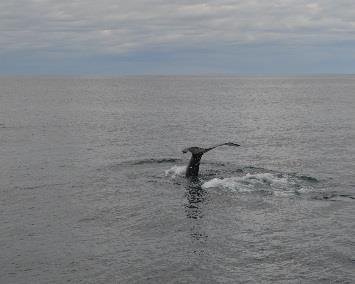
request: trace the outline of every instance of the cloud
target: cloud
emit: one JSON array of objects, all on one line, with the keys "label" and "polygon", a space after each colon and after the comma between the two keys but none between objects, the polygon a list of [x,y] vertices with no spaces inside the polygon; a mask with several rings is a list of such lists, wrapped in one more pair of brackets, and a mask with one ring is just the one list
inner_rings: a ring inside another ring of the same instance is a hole
[{"label": "cloud", "polygon": [[287,44],[310,44],[331,43],[350,40],[355,35],[355,5],[354,1],[340,0],[336,1],[328,0],[307,1],[303,0],[278,0],[264,1],[260,0],[240,1],[166,1],[158,0],[148,1],[138,0],[122,1],[106,0],[102,1],[36,0],[19,0],[15,1],[6,0],[0,2],[0,40],[1,52],[30,50],[54,53],[59,52],[89,54],[123,54],[138,51],[175,48],[196,48],[217,43],[236,45],[268,43]]}]

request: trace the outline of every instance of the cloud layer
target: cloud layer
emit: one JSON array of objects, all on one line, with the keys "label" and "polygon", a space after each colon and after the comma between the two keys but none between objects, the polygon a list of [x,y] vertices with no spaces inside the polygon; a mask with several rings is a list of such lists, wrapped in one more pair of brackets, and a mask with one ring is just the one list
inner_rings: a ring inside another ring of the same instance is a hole
[{"label": "cloud layer", "polygon": [[198,1],[192,0],[171,1],[155,0],[148,1],[138,0],[123,1],[111,0],[96,1],[92,0],[20,0],[14,1],[6,0],[0,2],[0,53],[29,52],[53,56],[100,55],[122,55],[140,52],[169,52],[190,49],[194,50],[213,49],[217,51],[221,48],[232,50],[237,46],[256,46],[266,44],[297,46],[332,45],[355,41],[355,2],[351,0],[317,0],[313,1],[299,0],[243,0]]},{"label": "cloud layer", "polygon": [[143,1],[139,0],[123,1],[97,1],[41,0],[21,1],[2,1],[0,5],[0,24],[1,30],[0,43],[2,50],[27,49],[61,50],[68,51],[118,53],[149,48],[162,47],[166,45],[193,46],[206,43],[221,42],[236,44],[272,42],[311,43],[347,40],[355,36],[355,2],[343,0],[337,1],[314,1],[290,0],[256,1]]}]

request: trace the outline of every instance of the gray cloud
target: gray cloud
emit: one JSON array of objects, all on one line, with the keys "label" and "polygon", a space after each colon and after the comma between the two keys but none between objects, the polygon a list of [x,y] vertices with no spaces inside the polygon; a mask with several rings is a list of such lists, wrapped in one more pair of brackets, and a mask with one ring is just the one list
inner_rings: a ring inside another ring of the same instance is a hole
[{"label": "gray cloud", "polygon": [[230,1],[226,0],[214,1],[166,1],[158,0],[148,1],[138,0],[122,1],[106,0],[102,1],[36,0],[0,1],[0,40],[1,52],[30,50],[56,53],[57,52],[93,54],[120,54],[158,48],[199,48],[206,45],[223,44],[233,45],[271,43],[284,44],[323,44],[352,40],[355,34],[355,3],[351,0],[317,0],[313,1],[297,0],[270,0]]}]

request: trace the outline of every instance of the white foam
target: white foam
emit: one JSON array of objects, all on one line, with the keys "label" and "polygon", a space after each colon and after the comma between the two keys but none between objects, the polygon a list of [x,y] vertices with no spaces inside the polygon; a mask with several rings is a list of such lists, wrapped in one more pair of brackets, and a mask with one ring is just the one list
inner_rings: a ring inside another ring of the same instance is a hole
[{"label": "white foam", "polygon": [[252,174],[248,173],[244,176],[227,178],[223,179],[215,178],[206,182],[201,185],[203,189],[220,187],[218,188],[226,188],[235,191],[244,192],[260,190],[286,190],[293,185],[286,177],[278,176],[270,173],[266,173]]},{"label": "white foam", "polygon": [[298,190],[299,193],[307,193],[313,190],[312,189],[311,187],[304,186],[299,189]]},{"label": "white foam", "polygon": [[177,176],[184,176],[186,172],[186,168],[188,167],[184,166],[176,166],[176,165],[171,168],[167,170],[165,170],[165,175],[168,176],[175,178]]}]

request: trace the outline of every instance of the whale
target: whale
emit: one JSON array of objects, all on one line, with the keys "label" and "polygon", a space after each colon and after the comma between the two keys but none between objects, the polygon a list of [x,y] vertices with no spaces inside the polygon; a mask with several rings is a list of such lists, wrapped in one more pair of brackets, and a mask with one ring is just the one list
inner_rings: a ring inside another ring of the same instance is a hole
[{"label": "whale", "polygon": [[207,148],[197,147],[196,146],[184,148],[182,151],[184,154],[189,152],[191,153],[191,157],[189,163],[187,167],[185,176],[188,178],[194,178],[198,177],[200,162],[203,155],[204,154],[218,147],[226,145],[226,146],[230,146],[239,147],[240,145],[236,143],[232,142],[225,142],[227,143],[223,143],[212,146]]}]

